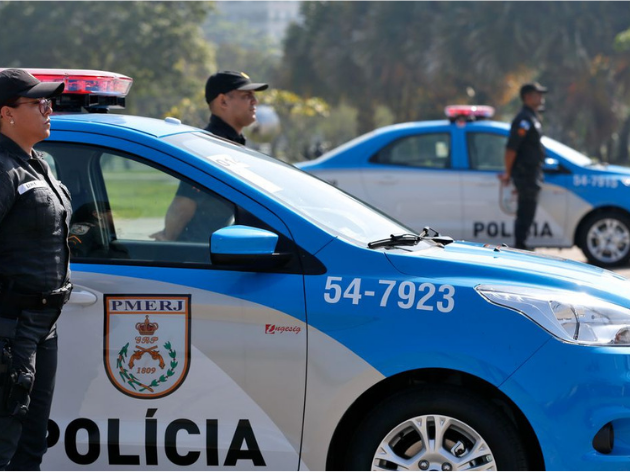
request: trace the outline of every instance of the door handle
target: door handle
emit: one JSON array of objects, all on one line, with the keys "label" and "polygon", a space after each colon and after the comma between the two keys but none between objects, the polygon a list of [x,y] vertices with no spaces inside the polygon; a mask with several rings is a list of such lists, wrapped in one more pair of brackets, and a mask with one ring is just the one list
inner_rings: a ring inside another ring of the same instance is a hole
[{"label": "door handle", "polygon": [[86,306],[92,305],[98,301],[98,297],[93,293],[87,290],[75,286],[68,301],[69,304],[73,304],[77,305]]},{"label": "door handle", "polygon": [[384,176],[377,180],[378,185],[379,184],[386,185],[393,185],[399,182],[399,179],[395,177],[391,176]]}]

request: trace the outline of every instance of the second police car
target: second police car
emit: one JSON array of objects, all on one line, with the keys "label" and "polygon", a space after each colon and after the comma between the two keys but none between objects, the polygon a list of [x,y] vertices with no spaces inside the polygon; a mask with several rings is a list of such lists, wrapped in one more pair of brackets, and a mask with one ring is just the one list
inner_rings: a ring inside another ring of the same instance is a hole
[{"label": "second police car", "polygon": [[[516,198],[513,187],[503,187],[497,176],[504,168],[504,155],[510,124],[490,120],[495,110],[486,106],[451,106],[446,108],[447,120],[413,122],[383,127],[349,142],[312,161],[297,164],[303,169],[331,182],[418,231],[426,225],[457,239],[512,245]],[[605,267],[622,265],[630,262],[630,169],[619,166],[593,164],[591,159],[548,137],[542,137],[547,154],[544,169],[545,179],[535,219],[527,243],[533,247],[580,247],[589,262]]]},{"label": "second police car", "polygon": [[[170,119],[160,120],[114,114],[86,113],[53,116],[51,137],[37,146],[72,193],[77,239],[94,230],[89,246],[72,258],[74,292],[59,321],[60,359],[44,469],[150,470],[183,468],[264,469],[376,469],[380,470],[545,469],[627,470],[630,465],[630,282],[610,272],[587,265],[494,246],[455,242],[428,229],[416,234],[340,190],[289,165]],[[201,238],[185,241],[158,241],[151,237],[162,228],[169,205],[182,181],[231,215]],[[41,80],[63,80],[74,95],[64,95],[57,105],[81,103],[89,109],[119,103],[132,81],[110,72],[39,71]]]}]

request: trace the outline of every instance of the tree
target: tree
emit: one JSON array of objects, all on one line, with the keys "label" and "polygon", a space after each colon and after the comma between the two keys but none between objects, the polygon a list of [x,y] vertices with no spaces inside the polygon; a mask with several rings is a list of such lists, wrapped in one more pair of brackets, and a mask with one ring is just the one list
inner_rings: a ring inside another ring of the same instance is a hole
[{"label": "tree", "polygon": [[128,112],[160,117],[176,103],[201,89],[209,71],[214,69],[214,59],[211,47],[204,39],[201,25],[213,6],[210,2],[18,2],[0,2],[0,17],[4,26],[0,30],[0,63],[5,67],[41,67],[110,70],[130,76],[135,80],[128,102]]},{"label": "tree", "polygon": [[256,82],[264,81],[269,82],[273,81],[275,73],[279,67],[282,54],[281,48],[273,39],[244,21],[234,23],[226,20],[225,15],[218,11],[213,11],[207,18],[203,26],[205,38],[216,47],[216,65],[221,70],[230,70],[245,71]]}]

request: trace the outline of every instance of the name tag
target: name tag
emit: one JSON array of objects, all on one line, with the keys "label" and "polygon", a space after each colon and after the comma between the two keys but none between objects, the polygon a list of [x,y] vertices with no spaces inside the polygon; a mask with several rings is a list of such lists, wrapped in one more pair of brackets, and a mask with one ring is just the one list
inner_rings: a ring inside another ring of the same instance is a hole
[{"label": "name tag", "polygon": [[48,187],[48,184],[44,181],[39,180],[35,180],[35,181],[28,182],[20,185],[18,188],[18,193],[21,195],[30,190],[34,188],[43,187]]}]

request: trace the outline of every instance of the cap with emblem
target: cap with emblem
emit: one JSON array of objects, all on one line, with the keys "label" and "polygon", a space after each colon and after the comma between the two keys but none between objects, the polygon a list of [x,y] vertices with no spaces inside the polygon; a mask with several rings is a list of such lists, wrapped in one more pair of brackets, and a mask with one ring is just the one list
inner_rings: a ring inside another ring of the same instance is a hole
[{"label": "cap with emblem", "polygon": [[26,71],[22,69],[5,69],[0,72],[0,107],[4,106],[8,100],[16,97],[37,98],[52,98],[62,93],[64,89],[64,82],[42,82]]},{"label": "cap with emblem", "polygon": [[263,83],[253,83],[248,75],[242,72],[230,71],[220,71],[210,76],[207,81],[205,92],[207,104],[211,102],[220,94],[224,94],[233,90],[256,91],[266,90],[269,84]]},{"label": "cap with emblem", "polygon": [[547,93],[548,89],[537,82],[531,82],[533,83],[528,83],[523,85],[520,90],[520,96],[522,100],[527,94],[532,92]]}]

